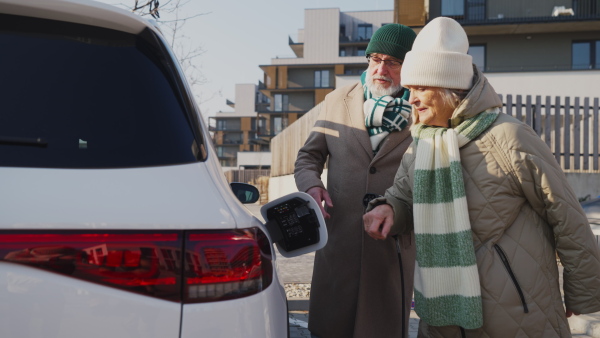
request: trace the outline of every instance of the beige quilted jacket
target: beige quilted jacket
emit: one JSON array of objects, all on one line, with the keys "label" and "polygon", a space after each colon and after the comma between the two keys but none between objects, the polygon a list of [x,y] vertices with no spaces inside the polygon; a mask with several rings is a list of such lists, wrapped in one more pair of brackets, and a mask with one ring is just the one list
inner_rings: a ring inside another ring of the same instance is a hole
[{"label": "beige quilted jacket", "polygon": [[[492,126],[460,150],[470,218],[483,298],[484,326],[476,330],[463,330],[457,327],[432,327],[421,321],[419,337],[571,337],[559,286],[559,273],[556,261],[556,252],[563,266],[565,305],[574,312],[583,314],[600,311],[600,260],[598,250],[586,217],[556,160],[549,149],[530,127],[505,114],[501,114]],[[414,156],[414,144],[406,153],[396,176],[394,185],[386,191],[386,200],[395,209],[396,225],[408,224],[403,220],[411,214]],[[476,73],[474,87],[453,114],[452,125],[457,125],[466,117],[470,117],[490,107],[502,105],[497,95],[481,73]],[[393,229],[400,232],[406,229]]]}]

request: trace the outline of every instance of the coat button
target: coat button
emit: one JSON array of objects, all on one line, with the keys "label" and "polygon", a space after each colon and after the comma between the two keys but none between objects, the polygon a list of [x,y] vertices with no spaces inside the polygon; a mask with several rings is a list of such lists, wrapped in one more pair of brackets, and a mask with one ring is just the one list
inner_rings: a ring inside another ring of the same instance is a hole
[{"label": "coat button", "polygon": [[374,167],[370,167],[369,170],[369,171],[371,174],[375,174],[377,171],[378,170]]}]

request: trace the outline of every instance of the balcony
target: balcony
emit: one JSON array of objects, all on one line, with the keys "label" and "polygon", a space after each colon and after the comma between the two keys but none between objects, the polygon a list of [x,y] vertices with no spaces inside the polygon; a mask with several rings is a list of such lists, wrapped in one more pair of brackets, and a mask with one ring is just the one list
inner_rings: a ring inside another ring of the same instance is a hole
[{"label": "balcony", "polygon": [[293,113],[302,115],[308,112],[308,110],[290,110],[274,111],[269,109],[265,109],[263,110],[257,111],[258,114],[263,115],[284,115],[291,114]]},{"label": "balcony", "polygon": [[243,141],[239,139],[232,139],[224,138],[223,141],[222,145],[239,145],[243,143]]},{"label": "balcony", "polygon": [[340,46],[350,46],[363,45],[367,46],[370,41],[370,38],[361,37],[341,36],[339,38],[339,42]]},{"label": "balcony", "polygon": [[512,34],[544,32],[585,31],[591,31],[600,29],[600,4],[595,0],[573,0],[569,6],[555,6],[547,1],[535,0],[528,1],[516,0],[474,0],[464,1],[460,0],[452,1],[430,0],[429,21],[440,16],[447,16],[453,18],[463,25],[468,34]]},{"label": "balcony", "polygon": [[302,42],[296,42],[291,38],[293,37],[289,36],[289,40],[288,42],[290,47],[294,52],[296,57],[299,58],[303,58],[304,56],[303,51],[304,53],[304,43]]}]

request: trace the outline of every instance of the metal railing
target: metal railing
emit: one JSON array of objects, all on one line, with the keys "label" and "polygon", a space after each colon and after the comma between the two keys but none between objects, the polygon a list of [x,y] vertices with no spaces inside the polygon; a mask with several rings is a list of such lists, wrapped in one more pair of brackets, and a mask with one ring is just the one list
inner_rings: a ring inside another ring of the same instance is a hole
[{"label": "metal railing", "polygon": [[580,0],[566,1],[564,6],[558,6],[547,1],[536,0],[525,2],[518,0],[464,0],[463,4],[456,1],[448,3],[452,6],[444,9],[443,3],[440,9],[434,10],[430,13],[430,20],[438,16],[449,16],[454,18],[462,25],[478,25],[524,23],[577,21],[596,20],[600,19],[600,4],[595,0]]}]

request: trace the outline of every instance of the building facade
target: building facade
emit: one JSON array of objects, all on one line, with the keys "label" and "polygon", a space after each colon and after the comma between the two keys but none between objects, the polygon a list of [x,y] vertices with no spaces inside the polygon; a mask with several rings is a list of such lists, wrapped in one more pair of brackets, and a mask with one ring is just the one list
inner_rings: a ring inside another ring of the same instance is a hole
[{"label": "building facade", "polygon": [[258,137],[267,142],[323,100],[325,96],[337,87],[340,78],[349,77],[355,82],[367,67],[365,51],[372,34],[381,26],[393,22],[393,11],[376,11],[342,12],[337,8],[326,9],[305,9],[304,29],[299,29],[297,40],[289,39],[289,45],[296,55],[292,58],[273,58],[270,65],[259,65],[264,72],[264,81],[259,84],[259,90],[270,99],[270,105],[263,110],[258,111],[260,127]]},{"label": "building facade", "polygon": [[473,56],[474,62],[484,73],[499,94],[586,97],[594,98],[600,96],[595,84],[600,82],[600,2],[596,0],[456,0],[395,0],[394,18],[398,22],[411,26],[418,32],[423,25],[438,16],[445,16],[454,18],[463,26],[469,38],[470,46],[469,54]]},{"label": "building facade", "polygon": [[[228,105],[233,108],[234,112],[217,112],[215,116],[209,117],[209,128],[212,133],[213,141],[220,162],[225,171],[233,169],[270,169],[270,154],[265,154],[269,149],[269,144],[258,137],[261,124],[256,113],[269,104],[269,99],[259,92],[256,84],[237,84],[235,88],[235,102],[227,101]],[[238,164],[238,153],[244,153],[242,162]]]}]

